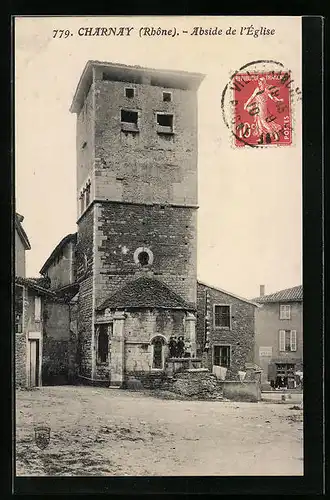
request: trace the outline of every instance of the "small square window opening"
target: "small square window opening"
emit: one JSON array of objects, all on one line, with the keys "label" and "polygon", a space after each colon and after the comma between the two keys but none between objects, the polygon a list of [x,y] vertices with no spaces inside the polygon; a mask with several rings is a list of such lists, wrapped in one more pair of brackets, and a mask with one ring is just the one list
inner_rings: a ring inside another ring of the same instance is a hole
[{"label": "small square window opening", "polygon": [[169,92],[163,92],[163,101],[166,102],[171,102],[172,100],[172,94]]},{"label": "small square window opening", "polygon": [[121,122],[128,123],[133,123],[137,125],[138,119],[138,113],[135,111],[133,111],[121,110]]},{"label": "small square window opening", "polygon": [[173,114],[157,113],[157,132],[166,134],[169,133],[173,133]]},{"label": "small square window opening", "polygon": [[125,110],[121,110],[121,127],[123,131],[128,132],[138,132],[138,112],[136,111]]},{"label": "small square window opening", "polygon": [[125,88],[125,96],[128,98],[133,98],[135,94],[135,89],[133,88]]}]

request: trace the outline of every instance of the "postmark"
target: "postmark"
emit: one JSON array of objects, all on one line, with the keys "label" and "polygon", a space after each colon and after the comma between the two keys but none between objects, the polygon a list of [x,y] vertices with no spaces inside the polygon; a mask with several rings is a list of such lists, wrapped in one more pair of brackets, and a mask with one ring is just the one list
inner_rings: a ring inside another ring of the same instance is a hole
[{"label": "postmark", "polygon": [[270,60],[261,60],[248,63],[232,74],[222,93],[221,105],[224,122],[232,134],[234,146],[239,148],[246,146],[252,147],[291,146],[293,141],[293,103],[301,98],[301,91],[295,83],[290,70],[286,69],[282,63]]}]

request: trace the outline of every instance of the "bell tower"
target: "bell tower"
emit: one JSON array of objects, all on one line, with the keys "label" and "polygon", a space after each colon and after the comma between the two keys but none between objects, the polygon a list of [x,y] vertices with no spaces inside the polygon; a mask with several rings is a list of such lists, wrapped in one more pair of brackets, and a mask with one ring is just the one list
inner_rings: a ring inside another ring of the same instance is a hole
[{"label": "bell tower", "polygon": [[78,213],[77,274],[80,282],[79,301],[79,325],[83,356],[82,364],[86,373],[93,378],[95,357],[93,346],[95,311],[104,300],[128,282],[143,275],[159,280],[194,308],[196,304],[197,262],[197,91],[204,76],[196,73],[150,69],[96,61],[88,61],[79,81],[70,110],[77,115],[77,209]]}]

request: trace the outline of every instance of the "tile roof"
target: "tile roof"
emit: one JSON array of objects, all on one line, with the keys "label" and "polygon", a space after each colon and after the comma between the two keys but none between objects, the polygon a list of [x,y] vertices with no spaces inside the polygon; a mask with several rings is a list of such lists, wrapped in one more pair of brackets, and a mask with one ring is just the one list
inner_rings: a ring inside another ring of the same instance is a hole
[{"label": "tile roof", "polygon": [[113,309],[146,308],[180,309],[189,310],[193,310],[194,308],[191,304],[187,303],[184,299],[167,287],[164,283],[152,278],[140,277],[126,284],[120,289],[113,294],[100,305],[97,310],[101,311],[107,308]]},{"label": "tile roof", "polygon": [[41,287],[49,289],[50,287],[50,278],[42,276],[43,277],[29,277],[24,279],[26,279],[33,282]]},{"label": "tile roof", "polygon": [[286,289],[276,292],[272,294],[262,296],[252,299],[254,301],[259,303],[280,302],[292,302],[296,301],[301,302],[303,301],[303,289],[302,285],[301,285]]},{"label": "tile roof", "polygon": [[197,280],[197,284],[218,291],[222,293],[230,296],[239,300],[247,303],[252,305],[256,307],[261,307],[257,304],[252,301],[255,299],[249,300],[247,299],[237,295],[231,292],[227,291],[223,289],[209,284],[203,281]]},{"label": "tile roof", "polygon": [[38,283],[36,278],[28,278],[18,277],[19,276],[15,277],[15,283],[26,286],[40,293],[46,295],[56,298],[56,295],[51,291]]}]

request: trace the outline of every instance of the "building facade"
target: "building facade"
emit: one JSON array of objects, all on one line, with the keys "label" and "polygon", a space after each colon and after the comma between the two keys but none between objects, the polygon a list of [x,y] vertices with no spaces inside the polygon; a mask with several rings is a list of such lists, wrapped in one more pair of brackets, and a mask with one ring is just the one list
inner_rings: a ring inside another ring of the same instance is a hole
[{"label": "building facade", "polygon": [[199,281],[197,285],[197,337],[198,355],[202,356],[205,350],[205,365],[212,371],[214,366],[220,366],[227,369],[226,378],[231,379],[237,379],[239,371],[245,371],[253,366],[254,356],[255,330],[255,312],[258,307],[255,303],[218,288],[208,285]]},{"label": "building facade", "polygon": [[295,388],[299,382],[299,378],[294,374],[298,371],[303,371],[303,290],[302,286],[296,286],[268,295],[261,294],[258,298],[252,300],[261,305],[256,311],[256,328],[255,361],[262,369],[262,383],[269,382],[272,387]]},{"label": "building facade", "polygon": [[[15,222],[15,244],[14,319],[13,326],[14,330],[15,362],[15,386],[33,387],[51,383],[67,383],[70,379],[70,373],[74,373],[75,361],[75,340],[70,327],[70,318],[75,311],[74,306],[71,307],[67,297],[62,297],[50,288],[51,279],[48,275],[36,278],[25,278],[25,251],[31,248],[28,238],[21,225],[24,218],[16,213]],[[60,270],[54,273],[51,277],[56,289],[61,276],[66,282],[65,276],[71,276],[66,271],[61,274]]]}]

